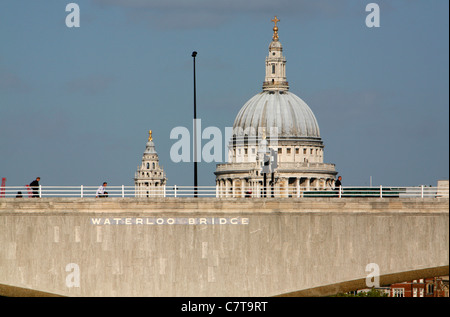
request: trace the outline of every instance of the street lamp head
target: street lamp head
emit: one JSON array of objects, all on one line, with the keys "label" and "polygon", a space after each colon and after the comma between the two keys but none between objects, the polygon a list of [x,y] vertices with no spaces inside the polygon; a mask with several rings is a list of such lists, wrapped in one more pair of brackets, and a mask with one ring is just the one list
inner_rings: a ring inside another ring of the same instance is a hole
[{"label": "street lamp head", "polygon": [[192,58],[193,56],[195,58],[197,54],[197,53],[195,50],[192,54]]}]

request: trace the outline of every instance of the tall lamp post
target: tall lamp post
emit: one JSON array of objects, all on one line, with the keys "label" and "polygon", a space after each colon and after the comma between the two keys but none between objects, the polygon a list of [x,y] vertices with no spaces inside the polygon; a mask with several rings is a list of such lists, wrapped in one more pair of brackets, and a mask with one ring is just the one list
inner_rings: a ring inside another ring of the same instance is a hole
[{"label": "tall lamp post", "polygon": [[194,154],[194,197],[197,198],[198,196],[198,189],[197,168],[197,126],[196,118],[197,120],[196,111],[196,79],[195,62],[195,58],[197,54],[196,50],[192,53],[193,61],[193,72],[194,94],[194,127],[193,125],[194,130],[193,134],[194,144],[194,150],[193,148]]}]

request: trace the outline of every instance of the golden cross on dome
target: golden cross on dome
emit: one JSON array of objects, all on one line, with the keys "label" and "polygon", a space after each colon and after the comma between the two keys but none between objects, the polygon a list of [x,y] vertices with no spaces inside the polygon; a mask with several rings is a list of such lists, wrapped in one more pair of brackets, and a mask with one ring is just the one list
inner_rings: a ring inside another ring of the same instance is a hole
[{"label": "golden cross on dome", "polygon": [[275,23],[275,28],[277,26],[277,22],[281,21],[276,17],[278,16],[275,16],[274,19],[270,20]]},{"label": "golden cross on dome", "polygon": [[148,141],[152,141],[152,130],[149,130],[149,136]]},{"label": "golden cross on dome", "polygon": [[275,24],[273,28],[274,33],[273,35],[273,39],[274,41],[278,41],[278,31],[277,22],[281,21],[276,17],[278,16],[275,16],[274,19],[270,20]]}]

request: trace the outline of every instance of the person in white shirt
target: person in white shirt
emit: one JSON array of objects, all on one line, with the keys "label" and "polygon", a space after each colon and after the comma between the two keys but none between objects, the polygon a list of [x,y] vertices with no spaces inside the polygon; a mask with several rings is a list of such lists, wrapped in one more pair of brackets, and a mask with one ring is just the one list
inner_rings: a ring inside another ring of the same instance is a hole
[{"label": "person in white shirt", "polygon": [[106,185],[107,187],[107,182],[104,182],[98,189],[96,193],[96,197],[108,197],[108,193],[105,191]]}]

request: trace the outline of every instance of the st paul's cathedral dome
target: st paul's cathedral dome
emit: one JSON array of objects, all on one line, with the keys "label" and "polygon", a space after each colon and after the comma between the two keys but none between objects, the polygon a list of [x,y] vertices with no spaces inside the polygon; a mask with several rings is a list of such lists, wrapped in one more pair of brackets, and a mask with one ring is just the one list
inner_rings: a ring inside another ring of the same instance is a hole
[{"label": "st paul's cathedral dome", "polygon": [[266,153],[275,152],[276,166],[271,172],[271,182],[272,192],[277,197],[300,197],[304,191],[316,189],[328,189],[333,187],[336,173],[334,164],[323,163],[323,151],[324,147],[320,134],[319,125],[310,107],[300,98],[290,91],[286,76],[286,58],[282,55],[283,49],[278,36],[278,28],[277,24],[280,20],[275,16],[272,41],[269,46],[269,54],[266,58],[265,65],[265,79],[263,83],[262,91],[248,100],[238,113],[234,122],[232,139],[229,145],[228,158],[228,164],[218,164],[215,172],[216,180],[221,196],[228,197],[252,196],[260,197],[265,183],[264,179],[267,175],[262,174],[263,159]]}]

